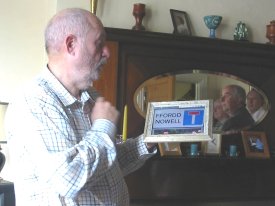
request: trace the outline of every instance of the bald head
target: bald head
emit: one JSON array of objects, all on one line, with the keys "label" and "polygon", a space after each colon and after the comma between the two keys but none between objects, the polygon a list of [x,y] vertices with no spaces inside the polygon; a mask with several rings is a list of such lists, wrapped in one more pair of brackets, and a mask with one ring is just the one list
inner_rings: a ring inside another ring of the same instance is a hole
[{"label": "bald head", "polygon": [[63,43],[66,38],[70,35],[74,35],[84,43],[87,33],[91,30],[95,29],[95,27],[103,27],[101,22],[96,16],[92,14],[88,11],[83,9],[73,8],[69,8],[71,9],[66,9],[61,11],[54,16],[49,22],[45,30],[45,47],[48,55],[55,54],[59,53]]},{"label": "bald head", "polygon": [[103,25],[99,19],[88,11],[82,9],[70,8],[59,12],[51,19],[46,28],[45,33],[45,43],[49,61],[48,62],[48,68],[52,73],[64,86],[73,96],[79,98],[81,91],[85,90],[90,87],[93,81],[98,79],[103,65],[109,57],[110,55],[106,42],[106,34]]}]

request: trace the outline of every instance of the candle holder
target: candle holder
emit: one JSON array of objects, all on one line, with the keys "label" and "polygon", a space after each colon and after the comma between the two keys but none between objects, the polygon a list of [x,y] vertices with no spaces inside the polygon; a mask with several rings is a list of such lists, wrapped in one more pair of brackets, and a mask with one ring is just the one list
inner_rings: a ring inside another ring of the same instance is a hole
[{"label": "candle holder", "polygon": [[90,0],[91,10],[91,11],[95,16],[96,14],[98,0]]},{"label": "candle holder", "polygon": [[145,4],[139,3],[137,3],[133,5],[133,13],[132,13],[135,18],[136,23],[135,24],[132,28],[134,30],[145,30],[145,28],[142,24],[143,17],[145,16]]}]

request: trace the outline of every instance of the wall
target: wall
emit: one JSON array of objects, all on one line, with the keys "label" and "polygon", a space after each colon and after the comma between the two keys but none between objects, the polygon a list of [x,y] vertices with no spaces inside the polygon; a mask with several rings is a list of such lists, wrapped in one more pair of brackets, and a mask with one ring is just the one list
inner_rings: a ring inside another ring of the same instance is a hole
[{"label": "wall", "polygon": [[40,70],[46,59],[45,58],[43,38],[43,33],[44,27],[50,15],[52,15],[55,11],[56,6],[53,0],[49,1],[45,0],[22,0],[18,1],[14,0],[2,0],[0,10],[0,23],[1,27],[0,50],[0,101],[9,101],[11,96],[11,91],[14,91],[17,87],[36,74]]}]

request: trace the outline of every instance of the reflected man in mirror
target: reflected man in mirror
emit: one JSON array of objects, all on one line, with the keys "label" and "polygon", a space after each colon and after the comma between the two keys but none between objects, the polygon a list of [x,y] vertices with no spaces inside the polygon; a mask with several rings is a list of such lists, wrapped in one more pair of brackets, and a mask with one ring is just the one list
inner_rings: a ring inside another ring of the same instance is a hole
[{"label": "reflected man in mirror", "polygon": [[265,102],[263,97],[257,90],[253,88],[253,89],[248,92],[246,99],[247,108],[249,112],[253,118],[255,122],[259,122],[263,118],[266,113],[266,110],[264,106],[264,102]]},{"label": "reflected man in mirror", "polygon": [[222,128],[223,131],[239,131],[243,129],[248,128],[254,124],[254,121],[252,117],[246,108],[245,101],[246,103],[246,93],[244,89],[240,86],[236,85],[226,85],[222,90],[222,94],[221,98],[223,110],[228,114],[229,118],[224,124]]},{"label": "reflected man in mirror", "polygon": [[213,108],[213,120],[214,124],[213,129],[214,132],[221,132],[224,124],[227,120],[229,117],[229,116],[223,109],[221,99],[218,99],[214,101]]}]

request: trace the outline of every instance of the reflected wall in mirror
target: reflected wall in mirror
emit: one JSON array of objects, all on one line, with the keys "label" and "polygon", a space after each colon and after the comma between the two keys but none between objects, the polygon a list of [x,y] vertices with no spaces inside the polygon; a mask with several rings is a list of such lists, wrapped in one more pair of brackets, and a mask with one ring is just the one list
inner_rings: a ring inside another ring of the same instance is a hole
[{"label": "reflected wall in mirror", "polygon": [[[222,89],[229,85],[237,85],[243,88],[247,96],[246,100],[247,110],[251,110],[251,117],[255,118],[255,124],[257,124],[264,119],[270,107],[270,105],[266,96],[262,91],[257,88],[254,88],[252,84],[237,77],[225,73],[209,72],[198,70],[191,70],[185,71],[176,74],[168,73],[153,77],[142,83],[135,92],[134,97],[134,105],[139,114],[145,118],[147,109],[148,102],[171,101],[203,100],[208,99],[216,100],[221,99]],[[216,125],[213,129],[217,132],[226,131],[219,127]],[[218,122],[214,117],[213,123]],[[261,100],[259,104],[257,99]],[[255,112],[253,116],[252,112]],[[246,128],[240,128],[241,130]],[[252,122],[250,126],[254,123]]]}]

